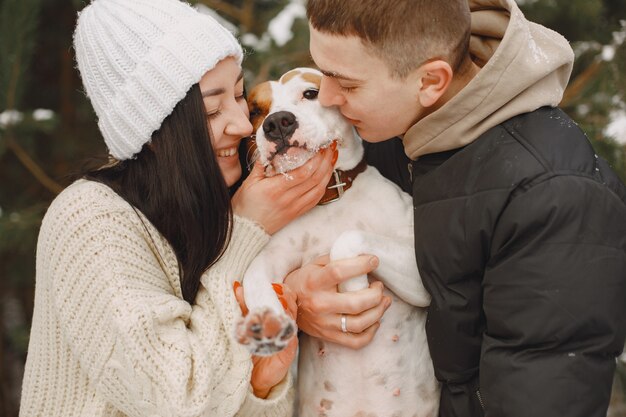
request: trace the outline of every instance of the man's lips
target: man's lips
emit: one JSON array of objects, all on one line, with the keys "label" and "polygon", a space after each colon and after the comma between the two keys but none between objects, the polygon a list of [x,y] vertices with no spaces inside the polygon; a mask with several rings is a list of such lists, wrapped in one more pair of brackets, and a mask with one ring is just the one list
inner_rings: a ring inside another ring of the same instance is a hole
[{"label": "man's lips", "polygon": [[353,119],[349,117],[344,115],[343,117],[350,123],[353,125],[355,125],[359,123],[361,121],[354,119]]}]

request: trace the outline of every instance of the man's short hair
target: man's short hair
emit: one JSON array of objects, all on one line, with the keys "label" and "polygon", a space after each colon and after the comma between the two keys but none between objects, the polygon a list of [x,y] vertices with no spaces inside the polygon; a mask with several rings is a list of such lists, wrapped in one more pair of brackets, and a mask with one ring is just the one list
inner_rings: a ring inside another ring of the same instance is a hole
[{"label": "man's short hair", "polygon": [[307,15],[312,27],[319,32],[335,35],[359,37],[374,55],[386,62],[393,76],[404,78],[413,70],[430,60],[441,59],[449,63],[455,72],[459,70],[468,53],[471,21],[468,0],[308,0]]}]

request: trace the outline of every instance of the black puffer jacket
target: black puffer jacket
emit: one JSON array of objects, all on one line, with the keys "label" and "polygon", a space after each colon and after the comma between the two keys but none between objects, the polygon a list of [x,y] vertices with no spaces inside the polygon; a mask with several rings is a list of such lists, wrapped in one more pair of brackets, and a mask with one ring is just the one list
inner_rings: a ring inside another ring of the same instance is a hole
[{"label": "black puffer jacket", "polygon": [[[573,121],[559,109],[543,108],[514,118],[489,130],[469,145],[457,150],[423,156],[411,164],[401,153],[402,143],[396,140],[365,146],[369,162],[412,193],[414,198],[416,255],[421,276],[432,297],[427,323],[428,340],[438,379],[442,382],[440,417],[606,417],[617,355],[623,350],[626,332],[626,187],[594,152],[587,139]],[[412,182],[409,177],[406,162],[412,166]]]}]

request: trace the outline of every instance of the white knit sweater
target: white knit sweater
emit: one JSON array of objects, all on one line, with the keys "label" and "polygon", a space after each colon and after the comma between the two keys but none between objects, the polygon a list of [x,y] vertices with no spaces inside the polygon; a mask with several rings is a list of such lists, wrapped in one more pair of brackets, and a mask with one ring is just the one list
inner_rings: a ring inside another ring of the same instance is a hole
[{"label": "white knit sweater", "polygon": [[274,388],[266,400],[255,398],[249,384],[252,366],[250,355],[231,338],[234,324],[241,314],[232,292],[232,280],[242,277],[248,265],[268,240],[266,233],[251,221],[235,217],[232,239],[223,257],[203,275],[195,304],[191,305],[182,299],[176,258],[168,243],[143,215],[139,216],[127,203],[108,187],[95,182],[80,180],[66,189],[55,199],[44,218],[38,241],[35,307],[22,394],[20,416],[66,417],[81,416],[290,416],[293,397],[290,377]]}]

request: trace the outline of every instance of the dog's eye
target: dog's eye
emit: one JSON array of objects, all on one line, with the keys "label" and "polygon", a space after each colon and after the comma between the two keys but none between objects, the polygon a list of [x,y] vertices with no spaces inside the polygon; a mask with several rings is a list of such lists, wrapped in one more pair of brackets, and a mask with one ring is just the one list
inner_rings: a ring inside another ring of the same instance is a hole
[{"label": "dog's eye", "polygon": [[304,90],[303,97],[308,100],[313,100],[317,99],[318,95],[318,90],[314,89],[309,89],[305,91]]},{"label": "dog's eye", "polygon": [[260,109],[257,107],[253,107],[253,108],[249,110],[249,115],[250,119],[251,119],[260,115],[261,113]]}]

